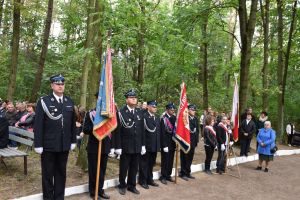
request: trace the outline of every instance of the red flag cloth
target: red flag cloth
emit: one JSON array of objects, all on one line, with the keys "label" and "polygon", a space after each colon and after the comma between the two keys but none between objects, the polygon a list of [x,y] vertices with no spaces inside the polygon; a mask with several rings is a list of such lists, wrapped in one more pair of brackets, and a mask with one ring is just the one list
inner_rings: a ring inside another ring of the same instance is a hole
[{"label": "red flag cloth", "polygon": [[190,150],[190,134],[188,108],[188,102],[186,92],[186,87],[184,81],[181,85],[180,105],[178,111],[177,116],[176,127],[176,131],[173,138],[179,145],[182,150],[186,153]]},{"label": "red flag cloth", "polygon": [[97,103],[96,108],[96,114],[94,120],[94,129],[93,127],[94,132],[94,136],[99,140],[101,140],[108,135],[117,127],[117,119],[115,103],[114,96],[113,87],[112,64],[111,54],[111,50],[109,46],[107,48],[107,54],[102,70],[100,83],[99,87],[99,91]]},{"label": "red flag cloth", "polygon": [[239,90],[237,82],[237,78],[235,81],[234,93],[233,96],[232,113],[231,119],[233,126],[233,138],[235,142],[238,140],[238,136],[239,120]]}]

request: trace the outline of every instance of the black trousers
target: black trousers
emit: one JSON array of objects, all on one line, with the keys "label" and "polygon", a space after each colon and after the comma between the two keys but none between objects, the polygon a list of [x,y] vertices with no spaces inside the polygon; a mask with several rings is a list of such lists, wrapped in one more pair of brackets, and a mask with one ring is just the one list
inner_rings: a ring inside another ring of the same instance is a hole
[{"label": "black trousers", "polygon": [[[138,165],[140,157],[140,155],[139,153],[131,154],[126,153],[122,153],[120,157],[119,177],[119,181],[120,183],[119,187],[122,188],[126,188],[126,187],[130,188],[134,188],[136,185],[136,177],[138,169]],[[127,183],[127,185],[125,181],[127,175],[128,172]]]},{"label": "black trousers", "polygon": [[140,158],[139,165],[139,183],[142,184],[148,184],[153,182],[153,168],[156,162],[157,152],[146,152],[146,154],[141,156]]},{"label": "black trousers", "polygon": [[[96,182],[97,168],[98,154],[96,153],[88,153],[88,164],[89,182],[89,192],[91,196],[94,196],[95,194]],[[106,169],[107,165],[108,155],[106,154],[101,154],[100,170],[99,183],[98,193],[101,194],[103,194],[104,193],[103,188],[105,177]]]},{"label": "black trousers", "polygon": [[181,150],[180,151],[180,156],[181,166],[180,175],[183,176],[189,176],[191,172],[191,167],[194,155],[195,149],[196,148],[191,148],[189,152],[187,154],[185,153]]},{"label": "black trousers", "polygon": [[240,156],[247,155],[249,151],[251,140],[252,139],[245,139],[241,140],[241,147]]},{"label": "black trousers", "polygon": [[226,162],[227,158],[227,154],[225,150],[223,151],[221,151],[221,147],[218,147],[218,156],[216,165],[217,167],[217,171],[225,171]]},{"label": "black trousers", "polygon": [[214,152],[214,148],[210,147],[212,146],[206,146],[205,144],[205,152],[206,156],[205,161],[205,170],[210,170],[210,167],[212,159]]},{"label": "black trousers", "polygon": [[41,156],[42,181],[43,197],[44,200],[63,200],[64,198],[65,187],[66,177],[66,168],[68,157],[69,152],[68,151],[64,152],[50,152],[44,151]]},{"label": "black trousers", "polygon": [[293,135],[292,134],[288,134],[288,144],[292,144],[292,139]]},{"label": "black trousers", "polygon": [[170,149],[168,153],[167,151],[167,153],[162,151],[161,154],[161,179],[164,179],[171,178],[172,171],[174,159],[174,156],[175,150],[171,150],[170,152]]}]

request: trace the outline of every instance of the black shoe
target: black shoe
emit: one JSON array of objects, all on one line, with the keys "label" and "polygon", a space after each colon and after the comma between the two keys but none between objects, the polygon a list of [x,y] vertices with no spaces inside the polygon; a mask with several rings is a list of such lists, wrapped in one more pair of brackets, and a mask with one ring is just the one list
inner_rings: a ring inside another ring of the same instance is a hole
[{"label": "black shoe", "polygon": [[102,194],[101,192],[99,196],[104,199],[110,199],[110,196],[103,192]]},{"label": "black shoe", "polygon": [[248,153],[246,153],[245,156],[248,157]]},{"label": "black shoe", "polygon": [[211,170],[205,170],[205,173],[209,175],[213,175],[212,174]]},{"label": "black shoe", "polygon": [[134,187],[128,187],[127,190],[133,193],[138,195],[139,194],[141,193]]},{"label": "black shoe", "polygon": [[265,168],[264,172],[268,172],[269,171],[268,168]]},{"label": "black shoe", "polygon": [[126,193],[126,188],[122,188],[118,187],[118,191],[121,195],[125,195]]},{"label": "black shoe", "polygon": [[180,175],[179,177],[186,181],[188,181],[188,177],[184,175]]},{"label": "black shoe", "polygon": [[262,167],[258,166],[257,165],[256,170],[262,170]]},{"label": "black shoe", "polygon": [[166,186],[167,184],[167,182],[165,178],[161,178],[163,179],[160,179],[161,183],[165,184]]},{"label": "black shoe", "polygon": [[143,187],[145,189],[149,189],[149,186],[145,183],[141,184],[140,183],[141,187]]},{"label": "black shoe", "polygon": [[147,184],[151,186],[157,187],[160,185],[158,184],[153,181]]},{"label": "black shoe", "polygon": [[176,182],[170,177],[166,178],[167,181],[172,182]]},{"label": "black shoe", "polygon": [[221,175],[223,174],[223,171],[221,170],[220,169],[218,173]]},{"label": "black shoe", "polygon": [[189,175],[186,176],[190,179],[195,179],[195,177],[189,174]]}]

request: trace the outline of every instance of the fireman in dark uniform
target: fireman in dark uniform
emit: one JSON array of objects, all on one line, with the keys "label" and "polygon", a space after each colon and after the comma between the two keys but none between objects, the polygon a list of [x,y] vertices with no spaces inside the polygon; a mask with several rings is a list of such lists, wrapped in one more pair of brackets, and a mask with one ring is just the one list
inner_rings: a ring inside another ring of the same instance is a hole
[{"label": "fireman in dark uniform", "polygon": [[161,138],[160,131],[161,131],[160,126],[160,121],[159,117],[155,114],[157,111],[157,103],[154,99],[153,101],[148,101],[147,104],[147,110],[144,114],[145,137],[146,147],[146,154],[142,155],[140,160],[139,167],[139,183],[143,188],[148,189],[149,189],[149,185],[157,187],[159,185],[153,181],[153,168],[156,162],[157,152],[161,151],[160,150],[160,136]]},{"label": "fireman in dark uniform", "polygon": [[[83,132],[89,136],[87,148],[88,158],[89,185],[89,192],[91,197],[94,198],[95,194],[96,180],[97,171],[98,151],[99,141],[93,134],[93,127],[94,127],[93,123],[96,113],[96,108],[95,108],[86,113],[84,120],[83,131]],[[102,198],[104,199],[108,199],[111,197],[105,193],[103,189],[107,164],[108,156],[108,154],[112,152],[113,154],[114,139],[115,135],[118,130],[118,126],[113,132],[113,133],[107,136],[102,140],[101,151],[100,173],[99,180],[99,184],[98,193],[100,197],[98,197],[98,199]],[[96,93],[94,97],[98,98],[98,93]]]},{"label": "fireman in dark uniform", "polygon": [[35,134],[34,141],[35,151],[41,155],[42,181],[43,199],[59,200],[64,199],[64,195],[66,178],[66,168],[69,151],[75,149],[76,145],[76,133],[74,105],[72,99],[64,95],[64,78],[61,74],[50,77],[52,91],[53,92],[47,96],[42,97],[38,100],[34,125],[34,130]]},{"label": "fireman in dark uniform", "polygon": [[176,107],[175,107],[174,103],[170,103],[166,105],[166,110],[164,115],[162,116],[161,121],[161,175],[160,180],[163,184],[167,184],[167,181],[174,182],[174,181],[171,177],[174,159],[174,153],[176,148],[176,144],[172,138],[175,130],[176,117],[175,114],[174,116]]},{"label": "fireman in dark uniform", "polygon": [[196,106],[192,104],[188,106],[189,113],[189,117],[190,137],[190,149],[188,153],[184,153],[184,151],[180,150],[181,169],[180,174],[179,176],[183,179],[187,181],[189,179],[187,178],[194,179],[196,178],[192,176],[191,175],[191,167],[194,155],[195,149],[196,148],[199,141],[199,126],[198,119],[195,114],[196,114]]},{"label": "fireman in dark uniform", "polygon": [[[146,154],[145,142],[144,119],[142,109],[136,108],[137,102],[137,93],[132,89],[125,93],[126,100],[126,104],[119,112],[119,117],[120,123],[118,124],[120,127],[120,133],[116,139],[116,142],[121,144],[120,148],[116,148],[116,154],[120,155],[120,164],[119,181],[120,183],[118,187],[119,193],[124,196],[127,190],[137,194],[141,193],[136,189],[136,178],[140,156]],[[126,184],[125,180],[128,173],[127,184]]]}]

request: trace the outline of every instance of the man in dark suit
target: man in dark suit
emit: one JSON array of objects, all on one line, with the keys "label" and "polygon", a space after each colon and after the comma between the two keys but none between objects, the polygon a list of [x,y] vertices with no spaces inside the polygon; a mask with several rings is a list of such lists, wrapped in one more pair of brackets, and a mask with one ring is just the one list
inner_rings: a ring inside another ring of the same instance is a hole
[{"label": "man in dark suit", "polygon": [[139,167],[139,183],[143,188],[148,189],[149,189],[149,185],[156,187],[159,185],[153,181],[153,168],[156,162],[157,152],[161,151],[160,150],[160,139],[161,135],[160,130],[161,132],[160,125],[160,121],[159,117],[155,114],[157,111],[157,102],[154,100],[147,102],[147,110],[144,114],[145,137],[146,147],[146,154],[142,155],[140,160]]},{"label": "man in dark suit", "polygon": [[[95,108],[86,113],[84,120],[83,131],[83,133],[89,135],[89,136],[87,148],[88,156],[88,161],[89,183],[89,189],[90,197],[94,198],[95,196],[96,178],[97,173],[98,151],[99,141],[93,134],[93,127],[94,127],[93,123],[96,113],[96,108]],[[100,173],[99,180],[99,185],[98,192],[99,196],[98,199],[102,198],[104,199],[108,199],[111,197],[105,193],[103,189],[104,182],[105,178],[108,156],[109,153],[113,153],[114,149],[113,150],[115,134],[116,134],[118,130],[118,126],[111,134],[107,136],[102,140],[101,151]],[[96,93],[94,97],[98,98],[98,93]]]},{"label": "man in dark suit", "polygon": [[50,77],[52,91],[53,92],[47,96],[41,97],[38,101],[36,109],[36,115],[34,125],[35,136],[34,141],[35,151],[41,155],[42,180],[43,196],[44,199],[59,200],[64,199],[64,195],[66,178],[66,168],[69,151],[75,149],[76,145],[75,119],[74,104],[71,98],[64,95],[64,91],[65,87],[64,82],[64,78],[61,74]]},{"label": "man in dark suit", "polygon": [[240,156],[248,156],[248,153],[250,148],[250,144],[253,136],[256,132],[256,125],[254,121],[252,119],[252,114],[247,114],[246,119],[242,121],[240,128],[240,139],[241,147]]},{"label": "man in dark suit", "polygon": [[[120,164],[119,181],[120,183],[118,187],[119,193],[124,196],[127,190],[137,194],[141,193],[136,189],[136,178],[140,156],[146,154],[145,139],[144,123],[143,110],[136,108],[137,102],[137,96],[136,92],[132,88],[129,91],[125,93],[126,100],[126,104],[119,112],[119,121],[120,131],[116,139],[116,143],[120,143],[120,148],[116,147],[116,154],[120,154]],[[126,184],[125,180],[128,173],[127,184]]]},{"label": "man in dark suit", "polygon": [[199,126],[198,119],[195,114],[196,114],[196,106],[192,104],[191,103],[188,107],[189,115],[190,138],[190,149],[188,153],[183,152],[185,151],[180,150],[181,170],[179,175],[182,179],[187,181],[189,179],[187,178],[194,179],[196,178],[191,175],[191,167],[194,155],[195,149],[196,148],[199,141]]},{"label": "man in dark suit", "polygon": [[171,177],[172,170],[173,166],[175,149],[176,149],[176,144],[172,138],[175,130],[176,116],[174,115],[176,107],[175,107],[174,103],[170,103],[166,105],[166,110],[164,115],[162,116],[161,121],[161,175],[160,180],[163,184],[167,184],[167,181],[174,182],[174,181]]}]

